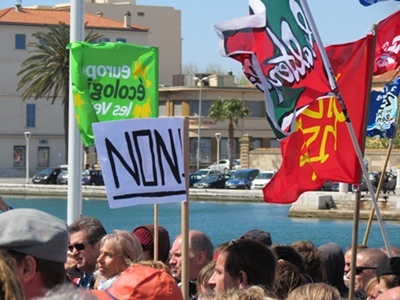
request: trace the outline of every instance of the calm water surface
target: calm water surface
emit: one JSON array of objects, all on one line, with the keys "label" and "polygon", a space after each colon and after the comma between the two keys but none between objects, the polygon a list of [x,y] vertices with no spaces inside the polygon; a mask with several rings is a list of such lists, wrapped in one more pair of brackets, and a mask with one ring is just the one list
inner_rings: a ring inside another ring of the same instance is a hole
[{"label": "calm water surface", "polygon": [[[291,218],[287,217],[290,206],[286,205],[276,205],[261,203],[213,202],[192,201],[190,205],[190,229],[197,229],[203,231],[209,235],[215,246],[232,239],[240,237],[247,230],[257,228],[270,232],[274,243],[289,244],[295,241],[304,239],[311,240],[318,246],[331,241],[337,242],[344,250],[351,245],[352,231],[352,220],[328,220]],[[106,200],[92,200],[83,200],[83,214],[93,216],[100,219],[108,232],[117,229],[133,230],[137,226],[153,222],[153,205],[145,205],[116,209],[110,209]],[[8,204],[16,208],[25,207],[34,208],[45,211],[65,220],[67,219],[67,200],[63,198],[26,198],[4,197]],[[171,241],[180,232],[181,224],[181,203],[159,205],[159,224],[163,226],[170,232]],[[390,245],[400,246],[400,224],[396,222],[384,222]],[[384,244],[378,224],[375,220],[371,230],[367,246],[374,247],[379,247]],[[362,242],[365,231],[366,221],[361,221],[359,228],[359,243]]]}]

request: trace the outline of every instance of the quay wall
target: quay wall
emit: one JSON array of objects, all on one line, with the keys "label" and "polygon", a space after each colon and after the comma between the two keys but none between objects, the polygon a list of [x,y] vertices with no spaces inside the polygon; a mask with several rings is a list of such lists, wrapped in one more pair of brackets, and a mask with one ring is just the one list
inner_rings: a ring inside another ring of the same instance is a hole
[{"label": "quay wall", "polygon": [[[291,205],[289,212],[289,217],[304,218],[319,218],[352,219],[354,215],[355,194],[351,193],[315,191],[317,192],[307,192],[301,195],[297,202]],[[263,202],[262,190],[235,190],[213,189],[189,189],[189,201],[196,201],[257,202]],[[68,186],[52,185],[16,184],[0,183],[0,195],[5,196],[44,197],[67,197]],[[400,221],[400,195],[380,195],[377,202],[383,220]],[[107,199],[106,191],[104,186],[82,186],[82,197],[85,198]],[[360,208],[360,219],[368,219],[373,205],[370,195],[364,193],[361,195]]]}]

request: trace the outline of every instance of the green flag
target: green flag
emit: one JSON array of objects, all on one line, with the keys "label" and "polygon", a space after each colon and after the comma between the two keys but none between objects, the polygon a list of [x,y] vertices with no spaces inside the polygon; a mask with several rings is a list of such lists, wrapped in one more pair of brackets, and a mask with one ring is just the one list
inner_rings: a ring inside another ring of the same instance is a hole
[{"label": "green flag", "polygon": [[158,48],[122,43],[122,42],[93,44],[86,42],[73,42],[68,45],[71,55],[70,63],[73,98],[78,127],[85,147],[95,144],[92,128],[92,123],[97,122],[110,121],[134,118],[158,117]]}]

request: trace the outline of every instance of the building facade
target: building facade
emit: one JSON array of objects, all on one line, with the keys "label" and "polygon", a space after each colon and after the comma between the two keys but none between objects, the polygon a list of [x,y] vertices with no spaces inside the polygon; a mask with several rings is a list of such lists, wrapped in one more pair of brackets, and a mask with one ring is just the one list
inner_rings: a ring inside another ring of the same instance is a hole
[{"label": "building facade", "polygon": [[[34,8],[30,9],[17,6],[16,7],[0,10],[0,35],[2,42],[0,46],[0,103],[1,107],[0,114],[0,151],[2,159],[0,163],[0,177],[24,177],[28,168],[30,177],[39,170],[47,167],[51,167],[66,163],[65,154],[63,115],[63,107],[60,98],[53,103],[45,99],[31,100],[23,102],[21,97],[22,91],[16,91],[20,77],[17,76],[21,63],[31,55],[28,43],[33,42],[39,42],[32,36],[33,32],[46,31],[46,25],[57,25],[60,21],[69,24],[70,16],[69,11],[63,10]],[[121,41],[134,44],[147,45],[149,31],[148,27],[129,24],[125,26],[123,22],[99,17],[95,15],[85,14],[86,34],[92,29],[97,33],[103,35],[105,39],[112,41]],[[25,137],[25,132],[29,132],[29,141]]]}]

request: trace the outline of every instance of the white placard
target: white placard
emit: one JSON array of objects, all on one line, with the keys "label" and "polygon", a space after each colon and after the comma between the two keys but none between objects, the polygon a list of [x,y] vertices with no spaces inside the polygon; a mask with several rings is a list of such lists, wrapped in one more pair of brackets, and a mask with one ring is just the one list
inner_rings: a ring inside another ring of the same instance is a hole
[{"label": "white placard", "polygon": [[183,118],[156,118],[138,119],[93,123],[93,128],[95,143],[101,166],[107,192],[107,196],[110,208],[116,208],[144,204],[157,204],[187,201],[186,189],[183,146]]}]

